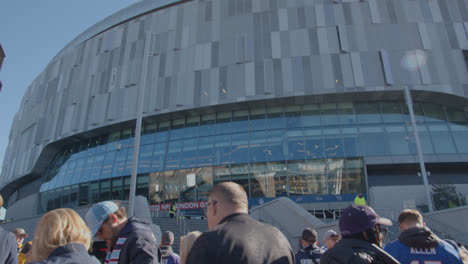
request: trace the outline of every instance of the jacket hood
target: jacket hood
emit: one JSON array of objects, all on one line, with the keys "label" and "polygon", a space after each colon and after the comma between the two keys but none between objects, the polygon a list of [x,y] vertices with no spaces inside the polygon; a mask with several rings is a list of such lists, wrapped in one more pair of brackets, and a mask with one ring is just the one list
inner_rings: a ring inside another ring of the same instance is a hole
[{"label": "jacket hood", "polygon": [[404,231],[400,234],[399,239],[401,242],[409,247],[422,248],[431,248],[435,247],[440,244],[440,240],[429,228],[425,227],[414,227]]},{"label": "jacket hood", "polygon": [[145,230],[152,233],[152,231],[150,227],[150,224],[139,219],[135,217],[131,217],[127,220],[128,222],[127,223],[121,231],[119,235],[122,236],[126,236],[131,232],[134,230],[138,229],[140,232]]},{"label": "jacket hood", "polygon": [[173,254],[173,251],[171,246],[160,246],[161,251],[162,255],[163,258],[168,257],[172,254]]}]

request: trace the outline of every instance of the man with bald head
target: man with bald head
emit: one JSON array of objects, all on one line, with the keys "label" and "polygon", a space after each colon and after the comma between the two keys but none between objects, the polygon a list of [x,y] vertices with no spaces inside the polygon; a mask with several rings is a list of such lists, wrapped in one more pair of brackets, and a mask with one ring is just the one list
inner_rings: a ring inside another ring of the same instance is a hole
[{"label": "man with bald head", "polygon": [[290,245],[286,238],[279,230],[272,226],[258,221],[248,215],[248,202],[247,195],[243,187],[238,184],[231,182],[224,182],[216,185],[210,193],[205,210],[208,223],[209,231],[201,235],[195,242],[188,257],[187,264],[208,263],[221,263],[226,264],[243,263],[254,264],[258,263],[291,264],[295,263],[295,257]]}]

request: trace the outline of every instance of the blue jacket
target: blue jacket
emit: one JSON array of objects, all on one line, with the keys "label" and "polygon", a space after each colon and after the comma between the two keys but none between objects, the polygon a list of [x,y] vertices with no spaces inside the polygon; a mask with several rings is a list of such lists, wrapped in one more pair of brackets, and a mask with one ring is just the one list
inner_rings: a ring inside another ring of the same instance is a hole
[{"label": "blue jacket", "polygon": [[[320,259],[323,254],[325,251],[322,249],[316,246],[309,245],[298,251],[295,255],[296,260],[296,264],[316,264],[320,263]],[[314,263],[313,259],[314,260],[316,261]]]},{"label": "blue jacket", "polygon": [[87,250],[85,246],[81,244],[75,243],[71,243],[73,244],[68,244],[64,246],[56,248],[49,256],[46,260],[35,262],[29,264],[101,264],[95,257],[89,255]]},{"label": "blue jacket", "polygon": [[14,264],[18,263],[17,254],[17,244],[15,236],[13,233],[6,231],[2,228],[0,226],[0,263],[9,264]]},{"label": "blue jacket", "polygon": [[386,246],[385,251],[401,262],[403,264],[409,263],[416,264],[421,264],[428,263],[429,260],[437,263],[452,264],[462,264],[459,254],[455,248],[446,242],[441,240],[426,227],[421,228],[415,227],[404,231],[400,234],[399,239],[394,241]]}]

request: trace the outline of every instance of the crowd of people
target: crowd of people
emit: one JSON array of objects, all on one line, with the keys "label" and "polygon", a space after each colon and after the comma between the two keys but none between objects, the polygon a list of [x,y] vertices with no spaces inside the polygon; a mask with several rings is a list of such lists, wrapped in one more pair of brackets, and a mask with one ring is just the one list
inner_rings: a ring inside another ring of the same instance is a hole
[{"label": "crowd of people", "polygon": [[[135,263],[150,264],[156,263],[171,264],[239,263],[306,264],[344,264],[348,263],[405,264],[429,264],[436,263],[457,264],[468,263],[468,252],[464,247],[454,241],[441,239],[426,226],[421,215],[417,210],[405,209],[399,215],[398,222],[401,232],[398,239],[383,247],[382,243],[387,231],[386,226],[391,226],[392,222],[388,219],[380,217],[372,208],[366,205],[362,195],[358,195],[358,202],[344,209],[338,222],[339,232],[328,230],[323,234],[320,247],[317,231],[311,228],[304,228],[300,241],[302,249],[295,253],[286,237],[277,228],[253,219],[248,213],[248,197],[242,186],[232,182],[224,182],[216,185],[210,192],[205,212],[209,230],[205,232],[193,231],[181,237],[179,255],[173,252],[174,234],[168,230],[163,233],[159,242],[155,238],[149,224],[133,216],[128,218],[124,207],[120,207],[115,202],[107,201],[94,204],[83,219],[72,209],[64,208],[52,210],[43,216],[35,231],[33,240],[23,246],[23,240],[29,236],[24,229],[18,228],[10,232],[0,229],[0,263],[25,263],[96,264],[101,262],[88,253],[94,238],[104,241],[107,249],[104,263],[115,264]],[[0,207],[4,203],[0,195]]]}]

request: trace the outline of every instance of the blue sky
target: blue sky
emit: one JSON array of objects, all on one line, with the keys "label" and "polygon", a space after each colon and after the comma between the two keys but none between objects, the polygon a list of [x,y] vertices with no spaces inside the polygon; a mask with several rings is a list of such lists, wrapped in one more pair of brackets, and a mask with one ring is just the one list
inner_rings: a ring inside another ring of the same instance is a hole
[{"label": "blue sky", "polygon": [[19,109],[20,103],[27,88],[32,82],[44,69],[56,54],[73,39],[88,28],[106,17],[118,11],[139,1],[139,0],[16,0],[2,0],[0,4],[0,42],[6,54],[0,73],[0,80],[3,86],[0,96],[0,164],[3,164],[4,157],[11,125],[15,114]]}]

